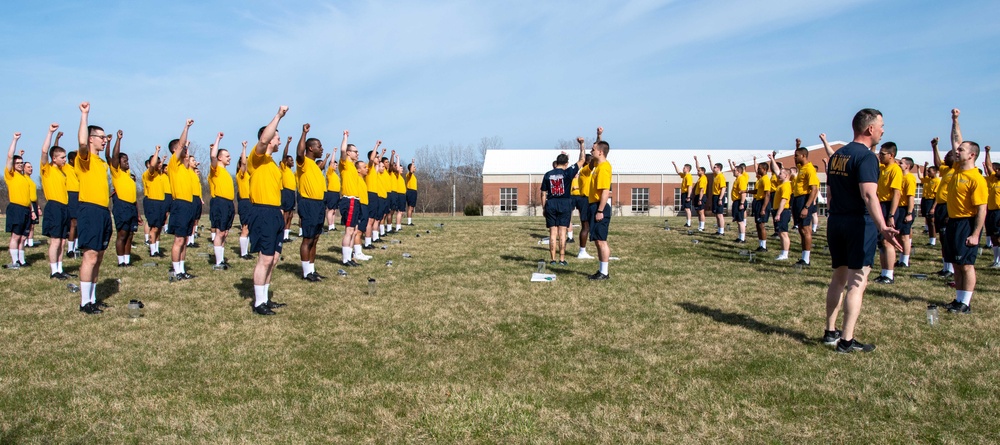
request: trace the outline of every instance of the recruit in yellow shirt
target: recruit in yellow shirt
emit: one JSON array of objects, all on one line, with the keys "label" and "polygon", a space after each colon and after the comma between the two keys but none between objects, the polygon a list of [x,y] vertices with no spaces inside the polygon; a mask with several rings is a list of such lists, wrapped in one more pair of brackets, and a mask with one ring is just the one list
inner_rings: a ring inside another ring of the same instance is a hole
[{"label": "recruit in yellow shirt", "polygon": [[762,200],[766,198],[768,193],[773,192],[773,188],[770,177],[768,175],[764,175],[757,180],[755,184],[754,200]]},{"label": "recruit in yellow shirt", "polygon": [[916,194],[916,176],[911,173],[903,173],[900,201],[898,205],[899,208],[906,209],[914,198]]},{"label": "recruit in yellow shirt", "polygon": [[589,202],[590,189],[591,189],[592,174],[592,170],[589,164],[588,164],[581,168],[577,176],[580,190],[580,196],[587,197]]},{"label": "recruit in yellow shirt", "polygon": [[789,209],[790,199],[792,195],[792,187],[790,181],[787,181],[775,186],[775,194],[772,201],[772,209],[776,210],[778,209],[782,199],[786,200],[783,210]]},{"label": "recruit in yellow shirt", "polygon": [[80,185],[79,202],[84,203],[89,203],[105,207],[109,206],[110,194],[110,189],[108,181],[108,164],[96,154],[90,154],[85,162],[79,154],[75,160],[75,171]]},{"label": "recruit in yellow shirt", "polygon": [[707,189],[707,175],[700,175],[697,180],[695,184],[694,191],[694,195],[702,195]]},{"label": "recruit in yellow shirt", "polygon": [[610,192],[612,181],[612,167],[609,161],[606,160],[595,167],[591,176],[592,180],[588,198],[588,203],[598,203],[601,199],[601,190],[609,190]]},{"label": "recruit in yellow shirt", "polygon": [[338,169],[340,173],[342,184],[341,192],[342,196],[360,198],[362,193],[367,193],[367,189],[362,189],[358,183],[362,181],[359,175],[356,165],[348,158],[342,160],[338,164]]},{"label": "recruit in yellow shirt", "polygon": [[939,177],[924,176],[921,178],[922,190],[922,198],[929,199],[935,199],[937,189],[941,180]]},{"label": "recruit in yellow shirt", "polygon": [[722,173],[718,173],[713,177],[712,194],[714,196],[720,196],[724,193],[726,186],[726,181],[724,176]]},{"label": "recruit in yellow shirt", "polygon": [[334,192],[340,192],[341,188],[341,182],[340,178],[337,174],[337,169],[328,167],[326,173],[327,187],[327,191]]},{"label": "recruit in yellow shirt", "polygon": [[811,192],[811,187],[815,186],[818,188],[820,184],[815,166],[810,161],[798,168],[798,174],[796,175],[792,184],[792,195],[795,196],[809,195]]},{"label": "recruit in yellow shirt", "polygon": [[987,204],[987,210],[1000,210],[1000,180],[994,174],[986,178],[987,186],[989,190],[989,194]]},{"label": "recruit in yellow shirt", "polygon": [[288,168],[284,162],[280,163],[281,181],[282,188],[290,190],[296,190],[296,175],[289,166]]},{"label": "recruit in yellow shirt", "polygon": [[681,193],[687,193],[693,182],[692,176],[690,172],[686,173],[681,172]]},{"label": "recruit in yellow shirt", "polygon": [[967,170],[954,173],[948,187],[948,198],[947,205],[949,218],[965,218],[975,216],[978,211],[978,206],[987,204],[989,192],[986,181],[977,168],[973,167]]},{"label": "recruit in yellow shirt", "polygon": [[250,176],[249,172],[244,171],[237,173],[237,183],[239,194],[240,199],[245,199],[249,200],[250,196]]},{"label": "recruit in yellow shirt", "polygon": [[176,152],[170,157],[167,169],[167,175],[169,179],[173,199],[183,201],[192,202],[194,193],[193,184],[190,177],[193,172],[182,163]]},{"label": "recruit in yellow shirt", "polygon": [[744,172],[735,178],[731,193],[731,202],[737,202],[740,198],[740,194],[748,190],[749,179],[749,175],[745,172]]},{"label": "recruit in yellow shirt", "polygon": [[66,188],[68,192],[80,192],[80,186],[78,178],[75,171],[75,166],[66,162],[61,168],[66,177]]},{"label": "recruit in yellow shirt", "polygon": [[136,183],[129,171],[110,166],[111,177],[115,192],[119,200],[129,203],[136,204],[136,194],[137,196]]},{"label": "recruit in yellow shirt", "polygon": [[223,165],[217,164],[216,166],[210,167],[208,180],[210,188],[210,193],[213,198],[217,197],[229,200],[235,199],[235,193],[232,176]]},{"label": "recruit in yellow shirt", "polygon": [[281,203],[281,195],[283,175],[281,170],[269,154],[257,154],[256,146],[249,156],[247,168],[250,178],[250,199],[252,203],[256,204],[280,207]]},{"label": "recruit in yellow shirt", "polygon": [[68,204],[68,195],[66,187],[66,177],[62,170],[55,165],[50,163],[46,163],[41,166],[40,173],[44,195],[47,201],[57,202],[63,204]]},{"label": "recruit in yellow shirt", "polygon": [[936,191],[935,204],[944,204],[948,202],[948,190],[954,171],[952,168],[942,165],[939,169],[940,176],[939,185]]},{"label": "recruit in yellow shirt", "polygon": [[314,160],[304,156],[303,162],[297,164],[296,172],[299,185],[299,192],[301,196],[308,199],[319,200],[323,199],[326,188],[323,174]]},{"label": "recruit in yellow shirt", "polygon": [[406,175],[406,190],[417,190],[417,179],[416,175],[408,172]]},{"label": "recruit in yellow shirt", "polygon": [[893,190],[901,190],[902,186],[902,171],[898,164],[893,163],[886,166],[880,163],[880,173],[877,185],[877,196],[880,202],[888,202],[892,201],[893,194]]}]

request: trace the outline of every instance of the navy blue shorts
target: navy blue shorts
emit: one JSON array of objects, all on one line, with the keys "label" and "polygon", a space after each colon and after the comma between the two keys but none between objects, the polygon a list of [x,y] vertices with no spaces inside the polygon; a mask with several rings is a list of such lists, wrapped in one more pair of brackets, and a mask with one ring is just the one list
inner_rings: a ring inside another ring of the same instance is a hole
[{"label": "navy blue shorts", "polygon": [[211,228],[223,231],[229,231],[232,227],[235,215],[235,209],[233,200],[217,197],[213,197],[210,201],[210,220]]},{"label": "navy blue shorts", "polygon": [[897,212],[899,217],[896,223],[896,227],[899,231],[900,235],[912,235],[912,228],[913,224],[916,219],[915,212],[914,213],[914,217],[908,222],[906,222],[906,209],[902,208]]},{"label": "navy blue shorts", "polygon": [[771,213],[769,209],[764,209],[765,199],[755,199],[752,203],[752,212],[755,222],[759,224],[766,224],[770,218],[770,213]]},{"label": "navy blue shorts", "polygon": [[[890,202],[880,202],[880,206],[883,218],[886,224],[890,224],[890,219],[893,226],[898,230],[900,226],[899,225],[903,215],[902,215],[905,210],[897,206],[896,212],[891,215],[886,214],[889,212]],[[877,236],[880,243],[884,240],[880,232]]]},{"label": "navy blue shorts", "polygon": [[874,223],[868,215],[835,215],[829,215],[827,227],[827,235],[832,267],[834,269],[845,266],[851,269],[859,270],[866,266],[873,266],[877,241],[877,231]]},{"label": "navy blue shorts", "polygon": [[144,196],[143,203],[143,211],[146,221],[147,226],[151,228],[161,228],[166,221],[166,210],[165,201],[146,198]]},{"label": "navy blue shorts", "polygon": [[67,203],[69,214],[70,219],[77,219],[79,206],[79,191],[68,191],[68,198]]},{"label": "navy blue shorts", "polygon": [[712,197],[712,207],[711,209],[713,214],[725,214],[725,206],[721,197]]},{"label": "navy blue shorts", "polygon": [[248,223],[250,247],[249,252],[254,253],[259,253],[266,256],[272,256],[282,251],[282,243],[284,236],[285,221],[281,207],[253,204]]},{"label": "navy blue shorts", "polygon": [[366,231],[368,223],[370,219],[370,205],[360,204],[358,212],[358,226],[359,230]]},{"label": "navy blue shorts", "polygon": [[241,227],[248,226],[251,212],[253,208],[250,200],[240,198],[237,203],[237,209]]},{"label": "navy blue shorts", "polygon": [[7,211],[6,220],[6,232],[17,235],[27,235],[31,229],[31,211],[30,207],[9,203],[6,210]]},{"label": "navy blue shorts", "polygon": [[571,198],[577,211],[579,212],[580,218],[581,223],[585,223],[589,224],[589,202],[588,197],[579,195],[575,195],[571,197]]},{"label": "navy blue shorts", "polygon": [[745,202],[741,201],[737,201],[732,203],[731,208],[731,216],[733,217],[733,221],[738,223],[745,221],[745,212],[746,208],[745,206]]},{"label": "navy blue shorts", "polygon": [[195,212],[194,213],[194,225],[197,225],[199,223],[203,213],[203,203],[201,197],[197,196],[194,196],[192,202],[194,205]]},{"label": "navy blue shorts", "polygon": [[70,224],[69,219],[68,205],[53,201],[48,201],[43,211],[42,234],[50,238],[63,239],[68,238],[69,228]]},{"label": "navy blue shorts", "polygon": [[415,207],[417,202],[418,192],[419,191],[415,190],[407,189],[405,197],[406,197],[406,205],[409,207]]},{"label": "navy blue shorts", "polygon": [[924,217],[930,217],[930,211],[934,206],[935,199],[931,198],[922,198],[920,202],[920,215]]},{"label": "navy blue shorts", "polygon": [[807,225],[811,225],[812,214],[816,212],[815,204],[809,207],[807,215],[805,218],[801,218],[801,213],[810,195],[800,195],[792,197],[790,206],[792,218],[795,226],[802,227]]},{"label": "navy blue shorts", "polygon": [[985,229],[987,236],[993,237],[994,236],[1000,235],[1000,210],[988,210],[986,215],[985,222]]},{"label": "navy blue shorts", "polygon": [[361,207],[360,201],[356,198],[352,197],[344,197],[342,196],[339,203],[338,208],[341,218],[341,223],[345,228],[358,227],[358,220],[360,219]]},{"label": "navy blue shorts", "polygon": [[[365,204],[365,216],[368,218],[375,218],[379,209],[379,205],[378,203],[379,199],[377,193],[372,192],[368,192],[368,204]],[[364,225],[360,226],[364,228]]]},{"label": "navy blue shorts", "polygon": [[164,204],[164,212],[168,214],[171,210],[173,203],[173,201],[172,194],[168,193],[165,193],[163,202]]},{"label": "navy blue shorts", "polygon": [[703,198],[698,196],[699,195],[695,195],[692,200],[691,205],[692,209],[696,211],[700,211],[704,209],[703,202]]},{"label": "navy blue shorts", "polygon": [[116,196],[118,195],[112,195],[112,201],[113,205],[111,209],[114,221],[114,226],[116,231],[136,232],[138,229],[138,210],[136,204],[123,201]]},{"label": "navy blue shorts", "polygon": [[692,208],[691,198],[687,192],[682,192],[681,195],[681,209],[688,209]]},{"label": "navy blue shorts", "polygon": [[589,237],[591,241],[607,241],[610,221],[611,217],[611,206],[606,204],[603,213],[603,218],[600,222],[596,220],[596,216],[600,203],[590,203],[589,207],[590,220]]},{"label": "navy blue shorts", "polygon": [[943,240],[947,238],[947,242],[943,242],[943,251],[944,259],[956,265],[974,265],[978,254],[978,239],[975,246],[966,246],[966,240],[971,234],[972,231],[973,217],[968,218],[950,218],[947,224],[947,228],[945,232],[942,236]]},{"label": "navy blue shorts", "polygon": [[295,209],[296,191],[294,190],[282,188],[281,193],[281,210],[284,212],[289,212]]},{"label": "navy blue shorts", "polygon": [[574,207],[572,198],[555,198],[555,199],[547,199],[543,213],[546,221],[546,228],[557,227],[569,227],[571,223],[572,212]]},{"label": "navy blue shorts", "polygon": [[34,218],[31,218],[30,224],[35,225],[39,223],[39,220],[41,216],[41,212],[39,210],[37,202],[32,202],[31,205],[31,210],[34,214]]},{"label": "navy blue shorts", "polygon": [[326,191],[324,194],[324,204],[327,210],[333,209],[337,209],[339,204],[340,196],[339,192]]},{"label": "navy blue shorts", "polygon": [[386,217],[389,213],[389,200],[388,193],[386,197],[380,197],[379,202],[379,215],[378,220],[381,220]]},{"label": "navy blue shorts", "polygon": [[787,233],[789,230],[789,223],[791,219],[791,211],[787,208],[782,211],[780,215],[775,215],[774,221],[775,231],[777,233]]},{"label": "navy blue shorts", "polygon": [[400,212],[405,212],[407,207],[406,200],[406,195],[403,193],[397,193],[397,208],[396,210]]},{"label": "navy blue shorts", "polygon": [[[947,207],[946,203],[935,204],[934,226],[938,232],[945,232],[948,219]],[[942,242],[946,242],[943,236],[941,236]]]},{"label": "navy blue shorts", "polygon": [[298,213],[300,220],[300,226],[302,230],[302,237],[311,239],[316,238],[323,232],[323,226],[326,208],[323,200],[317,200],[301,197],[298,204]]},{"label": "navy blue shorts", "polygon": [[90,203],[80,202],[78,205],[78,212],[77,241],[79,248],[101,251],[106,250],[112,235],[112,222],[111,215],[108,208]]},{"label": "navy blue shorts", "polygon": [[389,212],[396,211],[398,210],[398,199],[399,193],[395,192],[388,192],[387,196],[388,202],[388,208]]},{"label": "navy blue shorts", "polygon": [[171,203],[169,221],[167,233],[177,236],[185,237],[190,236],[195,222],[194,218],[196,209],[193,202],[176,199]]}]

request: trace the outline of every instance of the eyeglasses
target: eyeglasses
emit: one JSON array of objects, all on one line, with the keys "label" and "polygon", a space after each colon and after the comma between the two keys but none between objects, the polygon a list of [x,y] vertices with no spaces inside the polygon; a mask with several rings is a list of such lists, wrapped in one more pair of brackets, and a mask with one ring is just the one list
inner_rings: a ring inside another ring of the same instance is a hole
[{"label": "eyeglasses", "polygon": [[357,150],[345,150],[349,153],[356,153],[359,151]]},{"label": "eyeglasses", "polygon": [[13,163],[15,164],[13,165],[20,165],[24,164],[24,162],[18,161],[17,161]]},{"label": "eyeglasses", "polygon": [[88,137],[97,137],[102,138],[102,139],[106,137],[106,135],[91,135]]}]

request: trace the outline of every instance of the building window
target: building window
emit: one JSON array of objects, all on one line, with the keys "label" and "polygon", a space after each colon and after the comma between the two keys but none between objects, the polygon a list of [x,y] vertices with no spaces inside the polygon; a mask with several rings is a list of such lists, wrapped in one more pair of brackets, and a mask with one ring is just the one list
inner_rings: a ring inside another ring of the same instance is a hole
[{"label": "building window", "polygon": [[649,209],[649,188],[632,188],[631,197],[631,213],[648,213]]},{"label": "building window", "polygon": [[679,213],[682,210],[681,205],[682,204],[681,199],[681,195],[682,191],[680,187],[674,188],[674,200],[673,209],[675,213]]},{"label": "building window", "polygon": [[914,210],[919,216],[922,212],[921,204],[921,199],[923,195],[923,187],[921,183],[917,181],[916,191],[914,197],[913,196],[914,202]]},{"label": "building window", "polygon": [[500,188],[500,212],[512,212],[517,211],[517,205],[518,199],[517,192],[517,188]]},{"label": "building window", "polygon": [[819,195],[816,202],[818,210],[818,214],[821,216],[828,216],[828,206],[827,183],[821,183],[819,189]]}]

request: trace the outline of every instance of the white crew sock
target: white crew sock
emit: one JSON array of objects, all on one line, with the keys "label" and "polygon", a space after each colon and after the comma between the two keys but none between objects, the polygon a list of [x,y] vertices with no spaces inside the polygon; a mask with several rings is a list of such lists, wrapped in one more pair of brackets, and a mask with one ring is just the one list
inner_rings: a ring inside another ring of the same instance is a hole
[{"label": "white crew sock", "polygon": [[303,231],[301,227],[300,228],[298,232],[298,236],[301,237],[302,237]]},{"label": "white crew sock", "polygon": [[972,297],[973,291],[968,291],[956,290],[956,300],[967,305],[969,305]]},{"label": "white crew sock", "polygon": [[901,255],[900,257],[900,261],[907,266],[909,266],[909,261],[910,255]]},{"label": "white crew sock", "polygon": [[303,277],[306,277],[309,273],[309,264],[306,260],[301,262],[302,267],[302,271]]},{"label": "white crew sock", "polygon": [[313,262],[309,262],[308,265],[308,271],[310,274],[315,273],[315,263]]},{"label": "white crew sock", "polygon": [[935,237],[931,237],[929,240],[929,244],[932,246],[936,245],[936,239]]},{"label": "white crew sock", "polygon": [[249,242],[249,238],[247,237],[240,237],[239,240],[239,244],[240,248],[241,256],[245,256],[248,255]]},{"label": "white crew sock", "polygon": [[994,258],[994,262],[1000,262],[1000,246],[995,246],[991,249],[993,250]]},{"label": "white crew sock", "polygon": [[215,241],[216,237],[216,232],[212,231],[210,235],[210,239],[213,243]]},{"label": "white crew sock", "polygon": [[954,273],[954,268],[953,263],[945,263],[945,269],[949,272]]},{"label": "white crew sock", "polygon": [[179,262],[172,262],[172,265],[174,273],[177,274],[182,272],[181,267],[181,263]]},{"label": "white crew sock", "polygon": [[163,232],[168,233],[169,233],[169,225],[165,223],[163,228]]},{"label": "white crew sock", "polygon": [[813,224],[811,228],[812,232],[815,233],[818,229],[818,225],[814,224]]},{"label": "white crew sock", "polygon": [[584,247],[580,247],[579,252],[582,253],[586,253],[586,248]]},{"label": "white crew sock", "polygon": [[188,246],[192,246],[194,243],[194,235],[189,235],[187,238],[187,244]]},{"label": "white crew sock", "polygon": [[90,299],[91,291],[94,283],[86,282],[82,282],[82,280],[80,284],[81,304],[79,305],[83,306],[90,303]]},{"label": "white crew sock", "polygon": [[160,253],[160,241],[158,240],[154,243],[155,251],[156,253]]},{"label": "white crew sock", "polygon": [[328,230],[333,230],[335,227],[335,225],[333,224],[329,224],[328,226]]},{"label": "white crew sock", "polygon": [[882,271],[882,275],[888,278],[893,279],[894,277],[894,270],[883,269]]},{"label": "white crew sock", "polygon": [[262,285],[254,285],[254,290],[255,300],[254,307],[257,307],[267,302],[267,290],[266,286]]},{"label": "white crew sock", "polygon": [[144,236],[146,244],[147,243],[149,243],[150,236],[148,235],[150,234],[145,234]]},{"label": "white crew sock", "polygon": [[[380,233],[377,231],[379,230],[373,230],[372,237],[369,238],[374,241],[381,239],[380,238]],[[370,243],[371,242],[367,243],[370,244]]]},{"label": "white crew sock", "polygon": [[[373,238],[371,237],[365,237],[364,241],[364,245],[367,246],[371,245],[373,240]],[[359,248],[361,247],[359,246],[355,246]]]},{"label": "white crew sock", "polygon": [[401,230],[402,225],[400,224],[396,224],[396,230],[397,232]]},{"label": "white crew sock", "polygon": [[124,255],[117,255],[117,260],[118,264],[123,264],[124,262]]},{"label": "white crew sock", "polygon": [[126,254],[125,256],[124,254],[125,264],[130,264],[131,259],[131,255],[130,254]]},{"label": "white crew sock", "polygon": [[766,239],[764,240],[759,240],[759,247],[761,247],[766,249]]},{"label": "white crew sock", "polygon": [[75,251],[76,241],[67,241],[67,251]]},{"label": "white crew sock", "polygon": [[407,219],[407,224],[412,224],[412,219],[413,218],[409,217]]},{"label": "white crew sock", "polygon": [[290,229],[286,229],[285,231],[284,229],[284,239],[289,239],[290,233]]},{"label": "white crew sock", "polygon": [[787,250],[781,250],[779,254],[780,257],[786,257],[787,259],[789,251]]},{"label": "white crew sock", "polygon": [[352,257],[352,248],[350,247],[342,247],[342,263],[347,263]]},{"label": "white crew sock", "polygon": [[704,230],[705,224],[704,222],[699,222],[699,230]]},{"label": "white crew sock", "polygon": [[216,265],[219,265],[223,263],[224,259],[224,253],[225,249],[224,246],[214,246],[215,260],[216,258]]},{"label": "white crew sock", "polygon": [[802,251],[802,255],[801,259],[807,263],[811,262],[810,261],[811,256],[811,252],[807,250],[803,250],[805,251]]},{"label": "white crew sock", "polygon": [[17,252],[18,256],[18,261],[23,264],[25,264],[26,263],[25,258],[25,252],[23,249],[19,249]]},{"label": "white crew sock", "polygon": [[263,285],[264,289],[264,294],[265,302],[270,301],[269,294],[270,283],[266,283],[268,284]]},{"label": "white crew sock", "polygon": [[34,247],[34,240],[33,238],[29,238],[27,241],[27,246],[30,247]]},{"label": "white crew sock", "polygon": [[60,261],[56,263],[57,265],[57,272],[62,273],[63,273],[63,263],[64,262]]},{"label": "white crew sock", "polygon": [[96,303],[96,294],[97,282],[92,282],[91,284],[90,297],[89,299],[90,303]]},{"label": "white crew sock", "polygon": [[17,263],[18,263],[18,253],[17,249],[9,249],[9,253],[11,257],[11,260],[12,264]]},{"label": "white crew sock", "polygon": [[607,262],[600,262],[600,272],[605,275],[608,275],[609,269],[609,263]]},{"label": "white crew sock", "polygon": [[362,246],[358,245],[354,245],[354,254],[359,256],[363,254],[362,251]]},{"label": "white crew sock", "polygon": [[379,234],[381,235],[385,235],[385,232],[386,228],[384,224],[380,224],[379,227]]},{"label": "white crew sock", "polygon": [[51,274],[54,274],[58,272],[58,263],[48,263],[50,264]]},{"label": "white crew sock", "polygon": [[153,243],[149,245],[149,249],[150,253],[151,256],[155,254],[156,250],[156,243]]},{"label": "white crew sock", "polygon": [[573,240],[573,231],[571,230],[567,230],[567,240]]},{"label": "white crew sock", "polygon": [[745,232],[740,232],[738,237],[740,241],[745,241]]}]

